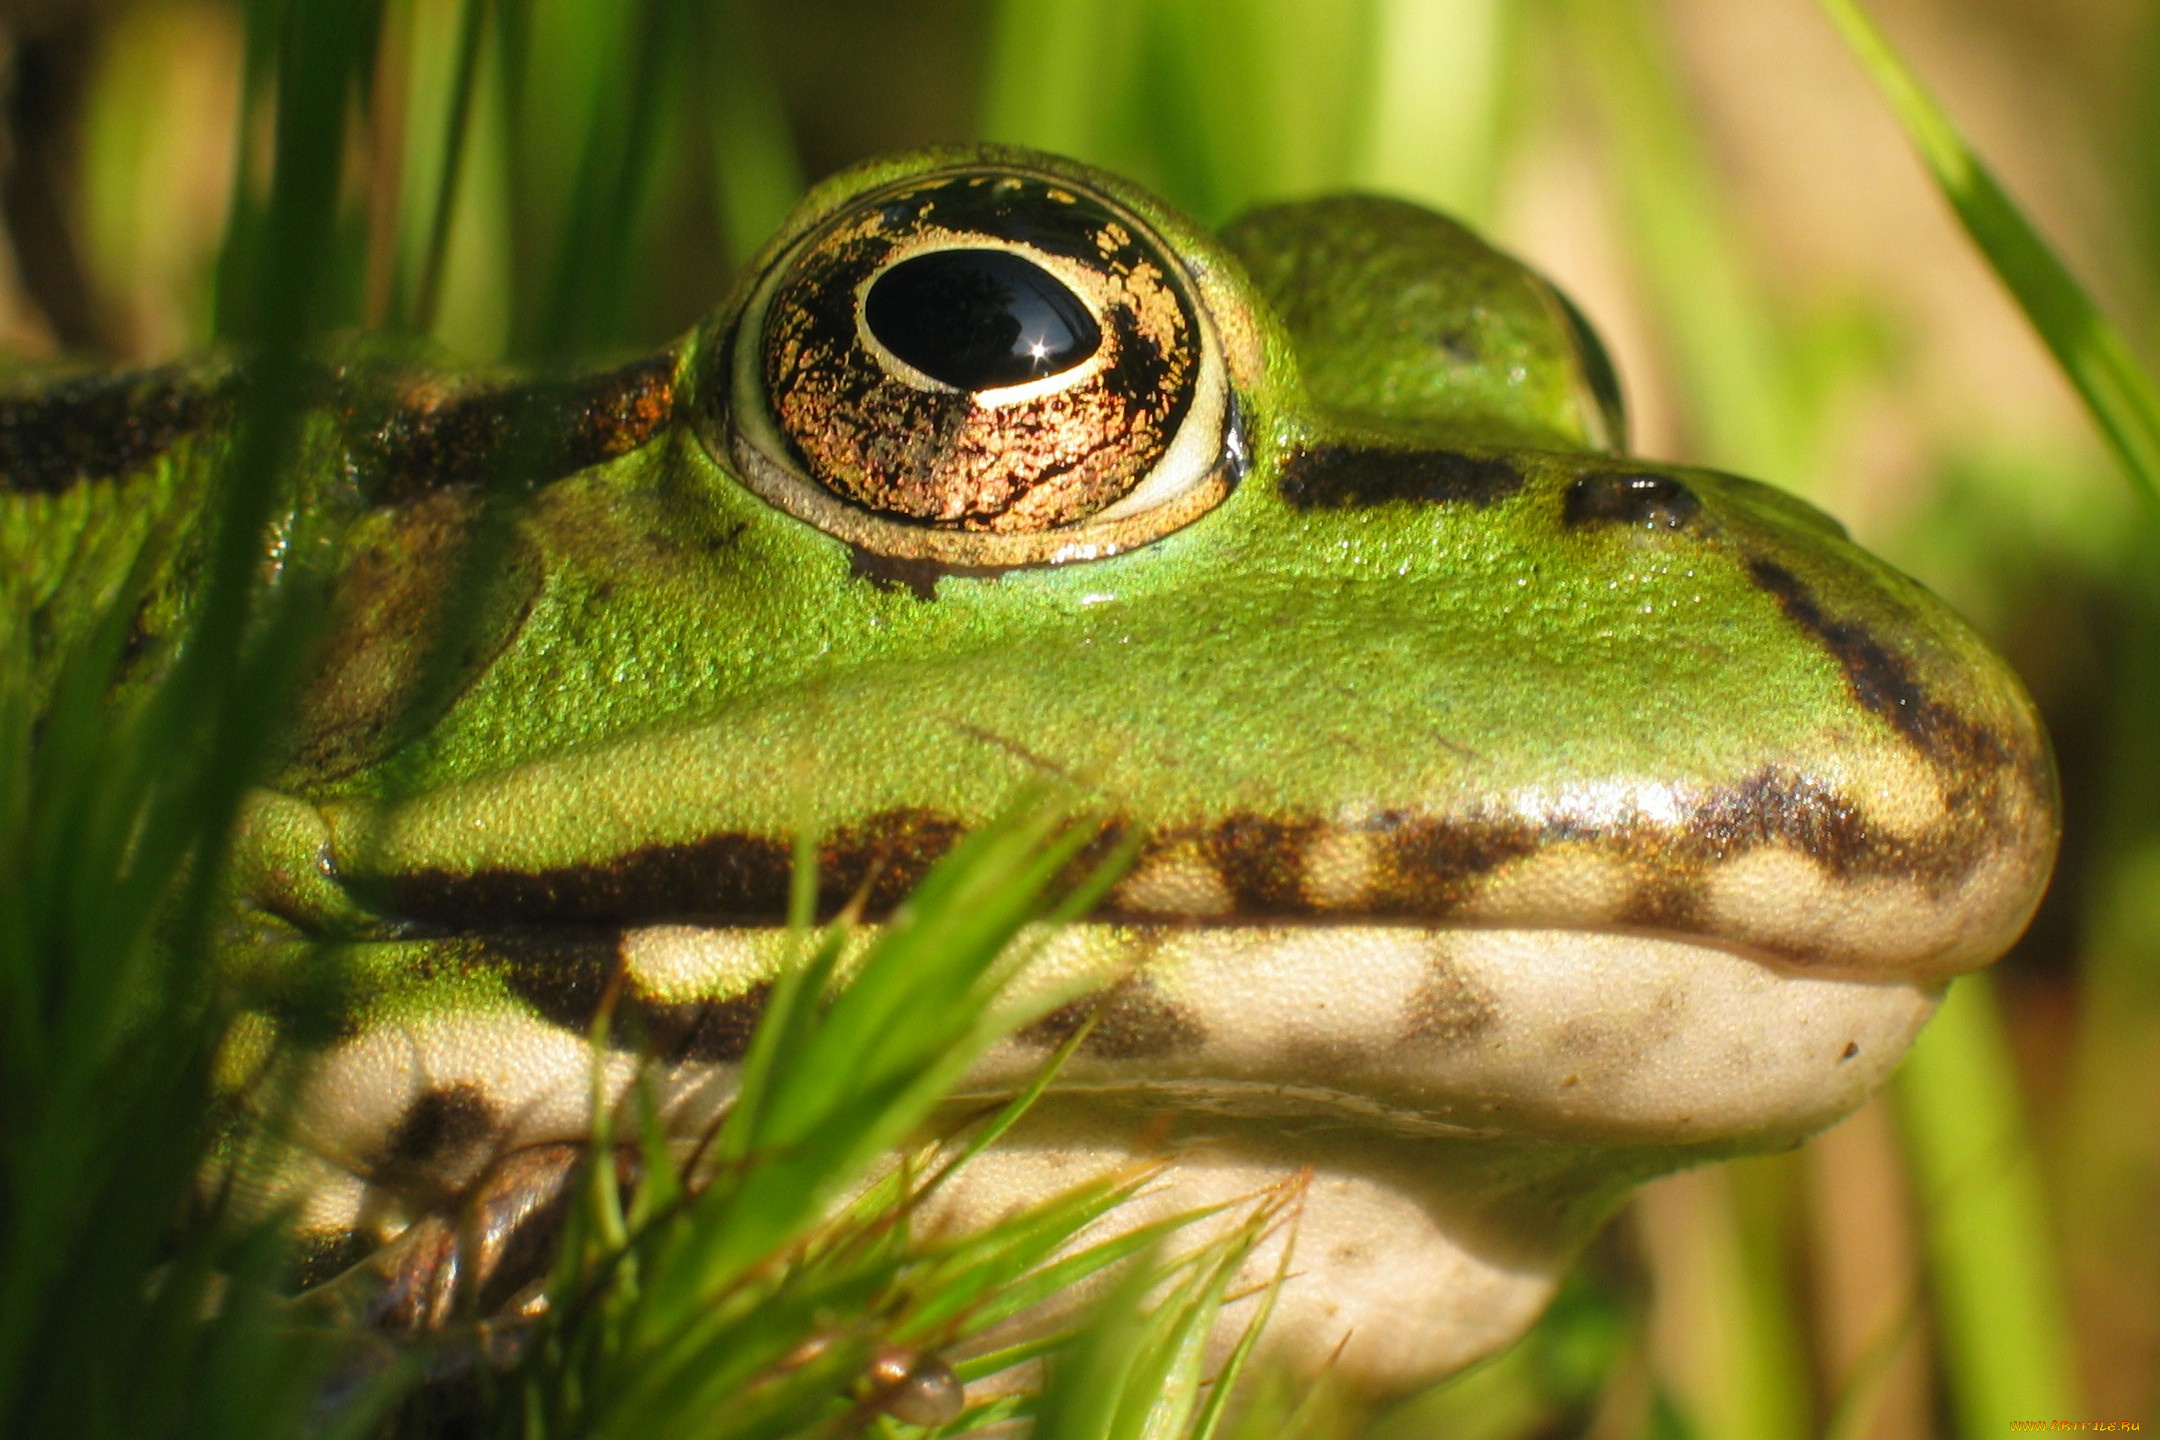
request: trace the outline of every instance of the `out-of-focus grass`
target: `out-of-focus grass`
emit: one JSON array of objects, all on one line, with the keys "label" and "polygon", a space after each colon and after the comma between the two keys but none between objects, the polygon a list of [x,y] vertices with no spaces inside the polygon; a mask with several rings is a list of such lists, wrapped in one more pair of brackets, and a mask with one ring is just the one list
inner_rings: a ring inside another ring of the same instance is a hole
[{"label": "out-of-focus grass", "polygon": [[[204,1224],[171,1241],[210,1141],[210,1069],[227,1008],[208,958],[221,859],[244,789],[256,775],[295,671],[314,592],[300,563],[264,573],[262,535],[286,501],[302,401],[300,361],[322,317],[346,95],[369,43],[368,17],[354,6],[256,14],[263,49],[280,43],[285,58],[263,202],[230,251],[225,274],[244,356],[234,438],[213,482],[197,597],[162,676],[116,707],[110,694],[149,567],[132,559],[129,532],[87,530],[75,556],[78,628],[37,637],[19,591],[0,622],[0,1054],[0,1431],[21,1436],[287,1436],[306,1419],[324,1358],[317,1340],[279,1328],[268,1284],[282,1255],[274,1229],[235,1237]],[[31,645],[64,646],[57,685],[40,695],[31,681]]]}]

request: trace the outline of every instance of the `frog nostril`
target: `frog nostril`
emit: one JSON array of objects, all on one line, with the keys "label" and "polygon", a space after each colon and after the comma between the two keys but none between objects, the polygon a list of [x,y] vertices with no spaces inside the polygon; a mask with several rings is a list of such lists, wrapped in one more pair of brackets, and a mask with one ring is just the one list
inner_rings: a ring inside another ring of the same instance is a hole
[{"label": "frog nostril", "polygon": [[1078,296],[1054,275],[1015,252],[996,249],[944,249],[921,254],[893,265],[873,282],[864,298],[864,321],[870,333],[897,358],[932,379],[962,390],[979,391],[1022,383],[1067,371],[1091,357],[1101,345],[1101,329]]},{"label": "frog nostril", "polygon": [[1595,524],[1619,524],[1636,528],[1678,530],[1690,524],[1700,514],[1700,499],[1682,482],[1670,476],[1633,472],[1592,474],[1578,479],[1568,489],[1564,503],[1564,522],[1571,528]]}]

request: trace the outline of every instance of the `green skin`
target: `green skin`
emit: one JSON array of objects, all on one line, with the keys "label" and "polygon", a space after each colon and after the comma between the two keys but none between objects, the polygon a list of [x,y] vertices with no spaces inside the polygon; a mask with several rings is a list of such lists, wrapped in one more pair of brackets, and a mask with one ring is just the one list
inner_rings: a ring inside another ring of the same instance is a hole
[{"label": "green skin", "polygon": [[[1451,222],[1400,203],[1342,198],[1258,211],[1215,237],[1117,179],[1035,155],[945,150],[856,168],[813,192],[732,298],[665,359],[550,408],[525,458],[564,453],[492,556],[466,644],[431,689],[426,659],[480,504],[460,465],[485,446],[397,442],[477,383],[370,360],[346,377],[343,409],[311,424],[316,465],[291,517],[300,555],[326,553],[341,590],[287,766],[252,808],[237,850],[236,965],[289,977],[338,936],[348,968],[337,1035],[505,1012],[577,1032],[579,996],[613,952],[611,935],[665,919],[747,929],[777,925],[791,834],[807,819],[820,833],[830,904],[881,865],[873,904],[889,903],[942,846],[1045,771],[1085,778],[1147,842],[1108,918],[1137,926],[1490,926],[1666,939],[1793,977],[1925,991],[1998,955],[2028,918],[2051,865],[2058,821],[2047,744],[2017,679],[1939,602],[1794,498],[1731,476],[1617,458],[1625,427],[1602,353],[1556,290]],[[991,571],[878,560],[752,493],[729,457],[723,357],[758,275],[823,217],[893,180],[956,164],[1019,164],[1109,196],[1157,232],[1219,334],[1249,467],[1226,499],[1180,528],[1108,558]],[[214,401],[207,420],[147,439],[101,473],[22,483],[0,511],[0,554],[43,624],[79,624],[141,537],[178,530],[225,446]],[[471,1185],[471,1154],[510,1143],[502,1108],[436,1085],[393,1096],[314,1095],[380,1118],[306,1147],[416,1213]],[[1619,1146],[1560,1250],[1633,1178],[1693,1156],[1788,1142],[1865,1095],[1855,1088],[1685,1135],[1631,1110],[1556,1112],[1510,1093],[1488,1101],[1549,1142]],[[1223,1019],[1164,1025],[1181,983],[1171,975],[1091,1041],[1106,1075]],[[647,997],[724,1006],[750,992],[755,961]],[[153,640],[187,605],[176,579],[143,612]],[[588,949],[532,949],[533,932],[597,936]],[[1283,1055],[1276,1079],[1309,1080],[1314,1057]],[[76,536],[116,532],[101,564]],[[1411,1107],[1456,1117],[1461,1096]]]}]

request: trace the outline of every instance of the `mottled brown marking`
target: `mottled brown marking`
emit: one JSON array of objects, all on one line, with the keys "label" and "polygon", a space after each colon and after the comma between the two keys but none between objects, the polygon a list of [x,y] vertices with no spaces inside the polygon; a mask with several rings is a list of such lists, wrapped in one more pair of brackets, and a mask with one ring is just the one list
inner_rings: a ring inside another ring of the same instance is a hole
[{"label": "mottled brown marking", "polygon": [[[483,574],[473,574],[466,563],[481,507],[471,491],[435,494],[367,517],[354,529],[331,602],[329,623],[311,658],[311,679],[300,691],[292,764],[310,785],[322,785],[355,773],[434,721],[501,654],[519,630],[543,581],[538,555],[516,538],[489,558]],[[456,654],[438,653],[443,617],[460,584],[479,584]]]},{"label": "mottled brown marking", "polygon": [[469,965],[500,974],[507,988],[551,1024],[581,1035],[590,1032],[609,985],[620,967],[620,937],[613,931],[568,928],[551,930],[503,931],[473,938]]},{"label": "mottled brown marking", "polygon": [[1451,1049],[1476,1040],[1496,1029],[1501,1017],[1497,999],[1444,952],[1433,956],[1423,979],[1406,1006],[1404,1041]]},{"label": "mottled brown marking", "polygon": [[53,493],[90,481],[121,477],[151,464],[184,439],[227,422],[233,409],[238,383],[232,370],[177,365],[117,374],[93,374],[0,386],[0,490]]},{"label": "mottled brown marking", "polygon": [[1455,451],[1405,451],[1325,445],[1296,451],[1285,460],[1277,486],[1288,505],[1301,510],[1366,508],[1393,503],[1490,505],[1521,490],[1526,478],[1514,462],[1498,455],[1483,456]]},{"label": "mottled brown marking", "polygon": [[1156,1059],[1195,1049],[1205,1042],[1206,1031],[1195,1016],[1162,995],[1145,976],[1134,976],[1118,984],[1105,994],[1078,999],[1056,1009],[1015,1036],[1021,1043],[1051,1051],[1068,1042],[1092,1018],[1100,1016],[1081,1046],[1082,1053],[1107,1060]]},{"label": "mottled brown marking", "polygon": [[1312,908],[1303,896],[1307,849],[1323,828],[1318,822],[1306,819],[1284,821],[1249,813],[1227,817],[1204,836],[1202,854],[1215,866],[1231,896],[1236,914],[1257,916],[1305,913]]},{"label": "mottled brown marking", "polygon": [[862,894],[869,909],[882,915],[900,902],[965,833],[965,827],[953,817],[922,809],[896,809],[871,816],[859,825],[837,831],[819,845],[820,902],[833,910]]},{"label": "mottled brown marking", "polygon": [[[811,476],[840,496],[899,521],[943,528],[1013,534],[1037,532],[1082,521],[1131,490],[1163,454],[1193,400],[1200,353],[1199,330],[1175,266],[1135,222],[1101,201],[1040,177],[970,170],[909,180],[862,197],[811,239],[773,293],[759,341],[766,387],[775,417]],[[1069,381],[1033,398],[984,407],[967,390],[922,387],[861,340],[858,296],[886,265],[917,247],[970,247],[997,240],[1057,266],[1059,283],[1085,290],[1103,334],[1098,360],[1076,368]]]},{"label": "mottled brown marking", "polygon": [[667,425],[674,411],[674,354],[663,353],[609,372],[567,380],[451,386],[431,377],[392,383],[388,406],[373,398],[380,381],[364,375],[342,388],[339,405],[367,493],[375,503],[398,503],[446,488],[506,481],[531,488],[638,449]]}]

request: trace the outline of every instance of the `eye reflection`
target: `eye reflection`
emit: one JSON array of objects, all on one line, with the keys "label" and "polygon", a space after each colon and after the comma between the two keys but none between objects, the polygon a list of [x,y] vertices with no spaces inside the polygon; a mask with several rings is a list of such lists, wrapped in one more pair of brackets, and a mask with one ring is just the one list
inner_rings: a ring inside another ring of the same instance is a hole
[{"label": "eye reflection", "polygon": [[964,391],[983,391],[1055,375],[1083,363],[1101,347],[1100,328],[1081,300],[1055,276],[1023,256],[1004,249],[939,249],[899,262],[875,279],[864,301],[864,320],[872,335],[899,359],[932,379]]}]

